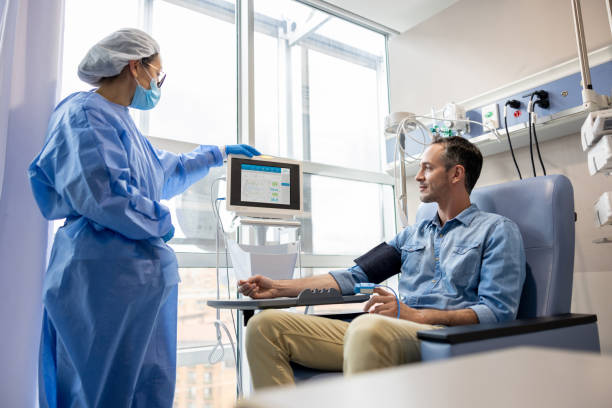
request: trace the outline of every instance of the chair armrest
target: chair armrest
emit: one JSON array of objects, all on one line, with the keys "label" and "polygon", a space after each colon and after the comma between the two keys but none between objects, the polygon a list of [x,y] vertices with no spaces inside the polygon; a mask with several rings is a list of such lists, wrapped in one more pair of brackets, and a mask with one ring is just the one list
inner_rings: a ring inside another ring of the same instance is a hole
[{"label": "chair armrest", "polygon": [[521,319],[508,322],[488,324],[480,324],[449,327],[444,329],[434,330],[420,331],[416,334],[420,340],[441,343],[456,344],[502,337],[536,332],[585,324],[592,323],[597,321],[597,316],[590,314],[573,314],[569,313],[555,316],[541,317],[530,319]]}]

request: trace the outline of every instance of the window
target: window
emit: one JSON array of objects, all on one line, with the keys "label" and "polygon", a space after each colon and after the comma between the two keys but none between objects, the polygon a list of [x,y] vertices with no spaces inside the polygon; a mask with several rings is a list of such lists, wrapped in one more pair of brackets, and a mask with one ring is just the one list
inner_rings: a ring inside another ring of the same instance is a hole
[{"label": "window", "polygon": [[[352,259],[395,234],[392,176],[385,174],[383,120],[388,111],[385,35],[342,19],[295,0],[253,0],[253,45],[254,66],[254,105],[242,108],[254,111],[255,146],[264,153],[304,160],[305,215],[302,219],[302,274],[306,276],[352,265]],[[61,97],[93,87],[81,82],[76,74],[78,64],[89,48],[104,36],[121,27],[137,27],[151,33],[160,44],[163,69],[168,74],[159,105],[152,111],[131,111],[142,133],[158,148],[178,152],[190,151],[199,144],[226,145],[247,139],[238,133],[237,42],[236,0],[66,0]],[[178,345],[179,349],[175,407],[232,405],[235,399],[236,379],[233,356],[224,334],[224,355],[217,363],[209,364],[209,358],[217,341],[217,333],[213,323],[217,318],[216,311],[205,304],[216,297],[216,220],[213,214],[214,199],[225,195],[224,168],[212,169],[209,175],[182,194],[164,203],[170,208],[176,232],[171,243],[179,259]],[[234,271],[221,268],[220,283],[223,297],[236,296]],[[235,323],[230,311],[223,311],[219,317],[232,332]],[[220,210],[226,226],[231,218],[220,201]],[[222,255],[221,264],[228,264]]]},{"label": "window", "polygon": [[[94,44],[112,32],[121,28],[137,25],[139,12],[137,0],[126,1],[122,0],[109,0],[104,2],[92,1],[65,0],[65,15],[61,89],[60,94],[62,99],[75,91],[92,90],[93,86],[81,81],[77,75],[77,68],[82,59]],[[121,13],[116,12],[121,9]]]},{"label": "window", "polygon": [[168,74],[158,107],[150,112],[150,120],[147,127],[141,129],[144,133],[158,138],[175,140],[197,144],[222,145],[236,143],[236,38],[234,18],[234,1],[184,1],[180,2],[154,1],[152,8],[151,32],[160,45],[164,71]]},{"label": "window", "polygon": [[383,203],[393,203],[393,191],[390,187],[368,182],[344,180],[337,178],[312,175],[307,178],[309,196],[305,197],[310,206],[310,217],[302,220],[305,226],[311,227],[310,233],[306,233],[303,239],[305,248],[312,248],[311,253],[325,255],[348,255],[364,253],[392,235],[394,229],[392,217],[386,216]]},{"label": "window", "polygon": [[[380,173],[383,169],[384,149],[383,121],[387,111],[386,40],[385,36],[293,0],[254,0],[255,144],[262,151],[320,164],[336,166],[337,170],[320,177],[316,164],[305,180],[305,216],[303,220],[303,248],[305,252],[320,255],[360,254],[393,235],[394,227],[391,186],[374,182],[368,172]],[[362,175],[349,179],[341,176],[342,169],[363,169]]]},{"label": "window", "polygon": [[386,37],[293,0],[254,0],[255,21],[254,52],[255,57],[256,143],[262,150],[281,155],[321,163],[373,171],[382,171],[383,145],[382,129],[384,117],[388,112],[386,76]]}]

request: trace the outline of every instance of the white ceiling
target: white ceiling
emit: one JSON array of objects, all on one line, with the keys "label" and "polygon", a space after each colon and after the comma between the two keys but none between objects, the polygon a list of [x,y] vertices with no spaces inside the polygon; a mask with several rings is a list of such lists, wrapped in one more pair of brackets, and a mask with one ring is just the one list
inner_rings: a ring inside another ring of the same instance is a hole
[{"label": "white ceiling", "polygon": [[325,0],[325,2],[346,10],[397,31],[401,33],[415,26],[447,8],[459,0]]}]

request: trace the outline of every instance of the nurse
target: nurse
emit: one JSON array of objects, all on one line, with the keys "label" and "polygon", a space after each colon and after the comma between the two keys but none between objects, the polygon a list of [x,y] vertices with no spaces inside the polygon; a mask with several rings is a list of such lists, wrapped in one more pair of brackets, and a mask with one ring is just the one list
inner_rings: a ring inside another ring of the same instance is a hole
[{"label": "nurse", "polygon": [[84,81],[98,87],[91,92],[76,92],[60,102],[52,114],[44,147],[28,169],[34,195],[44,217],[50,220],[66,218],[65,224],[57,231],[43,288],[44,312],[39,365],[40,407],[172,407],[175,383],[178,267],[174,252],[166,243],[174,234],[170,210],[159,201],[175,196],[206,175],[211,167],[221,166],[226,153],[258,155],[258,151],[247,145],[215,146],[201,145],[191,153],[179,155],[155,149],[136,127],[129,113],[129,107],[145,110],[153,108],[160,98],[160,90],[165,78],[158,44],[151,36],[137,29],[122,29],[105,38],[91,48],[79,66],[78,75]]}]

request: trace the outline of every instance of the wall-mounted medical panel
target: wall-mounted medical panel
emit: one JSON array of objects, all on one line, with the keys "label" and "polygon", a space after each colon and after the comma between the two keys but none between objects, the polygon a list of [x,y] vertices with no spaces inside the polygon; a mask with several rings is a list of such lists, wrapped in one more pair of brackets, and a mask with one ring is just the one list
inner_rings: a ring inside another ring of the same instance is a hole
[{"label": "wall-mounted medical panel", "polygon": [[[535,105],[534,110],[537,116],[537,123],[542,123],[552,119],[550,116],[582,106],[581,85],[580,73],[576,73],[566,77],[534,87],[493,102],[499,105],[500,116],[500,132],[504,132],[504,126],[503,109],[506,101],[513,99],[521,101],[521,108],[517,109],[508,108],[507,117],[509,129],[516,125],[528,122],[527,107],[532,93],[539,90],[547,91],[550,103],[549,108],[545,109]],[[610,95],[612,88],[612,60],[591,68],[591,76],[594,90],[599,94]],[[489,132],[477,124],[472,124],[467,138],[473,138]],[[482,122],[481,108],[466,111],[466,115],[469,119]],[[517,111],[521,113],[515,115]]]},{"label": "wall-mounted medical panel", "polygon": [[[581,86],[581,79],[579,71],[551,81],[544,81],[539,85],[533,86],[533,80],[529,81],[532,86],[516,92],[517,85],[513,86],[514,91],[502,96],[497,92],[497,97],[490,101],[482,100],[482,104],[475,105],[471,103],[466,113],[467,119],[482,122],[482,108],[497,104],[499,109],[500,125],[498,129],[499,141],[492,137],[489,130],[483,131],[482,125],[471,123],[469,132],[464,136],[469,139],[473,139],[485,155],[500,153],[509,149],[504,127],[504,106],[507,100],[515,99],[521,102],[519,109],[507,108],[507,120],[509,132],[515,148],[522,147],[528,145],[528,118],[527,109],[531,95],[534,91],[543,90],[548,92],[549,107],[545,109],[539,106],[534,107],[536,118],[538,140],[544,141],[580,132],[580,128],[587,115],[582,105]],[[597,93],[610,96],[612,89],[612,59],[591,67],[591,76],[594,89]],[[386,142],[387,163],[391,165],[394,161],[395,147],[395,137],[387,137]],[[423,145],[407,139],[406,144],[406,152],[412,155],[418,155],[423,149]]]}]

